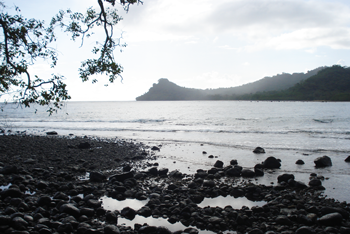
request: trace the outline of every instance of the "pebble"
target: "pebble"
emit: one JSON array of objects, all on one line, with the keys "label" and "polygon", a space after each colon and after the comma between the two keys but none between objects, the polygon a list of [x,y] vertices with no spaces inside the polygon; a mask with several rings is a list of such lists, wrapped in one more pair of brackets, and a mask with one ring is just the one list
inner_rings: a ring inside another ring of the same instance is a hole
[{"label": "pebble", "polygon": [[[254,169],[241,167],[234,159],[227,166],[221,161],[210,170],[198,170],[194,175],[187,175],[177,171],[169,172],[167,168],[159,169],[154,163],[150,163],[154,169],[154,173],[143,167],[132,163],[129,169],[102,179],[93,180],[79,180],[77,177],[89,171],[91,179],[91,171],[104,175],[101,168],[95,160],[98,150],[100,157],[104,157],[104,146],[111,150],[106,152],[111,156],[104,161],[98,162],[108,164],[117,163],[112,153],[113,147],[112,143],[91,142],[86,137],[81,143],[88,142],[93,148],[102,147],[92,152],[76,147],[80,142],[64,142],[61,148],[42,154],[28,153],[28,162],[24,158],[22,164],[16,161],[16,169],[0,162],[3,168],[0,180],[6,185],[15,181],[11,187],[1,192],[0,232],[25,234],[34,233],[43,234],[66,233],[132,234],[140,233],[199,233],[199,230],[209,230],[217,234],[228,230],[233,232],[254,234],[291,233],[301,234],[316,233],[350,233],[349,204],[339,202],[320,196],[318,190],[322,183],[322,178],[316,174],[310,175],[311,179],[308,185],[294,180],[294,174],[285,174],[276,178],[277,186],[253,184],[257,171],[275,173],[259,164]],[[206,198],[214,198],[220,196],[244,197],[253,201],[265,201],[266,204],[258,207],[234,209],[230,206],[200,207],[199,204]],[[127,227],[118,223],[118,215],[131,220],[137,216],[166,218],[169,224],[179,222],[189,227],[177,232],[171,232],[168,228],[153,226],[146,224],[136,224],[132,227]],[[146,205],[137,210],[127,207],[122,207],[115,211],[106,211],[98,199],[105,195],[121,199],[130,198],[142,200],[149,199]],[[119,148],[114,152],[134,152],[125,154],[131,159],[145,152],[146,147],[139,151],[125,143],[127,149]],[[236,177],[246,176],[251,173],[251,178],[246,179],[239,184],[235,181]],[[39,139],[42,145],[48,144],[46,140]],[[5,162],[10,162],[16,158],[10,157]],[[125,164],[121,161],[121,170]],[[275,158],[273,162],[281,163]],[[23,193],[30,190],[32,194]]]}]

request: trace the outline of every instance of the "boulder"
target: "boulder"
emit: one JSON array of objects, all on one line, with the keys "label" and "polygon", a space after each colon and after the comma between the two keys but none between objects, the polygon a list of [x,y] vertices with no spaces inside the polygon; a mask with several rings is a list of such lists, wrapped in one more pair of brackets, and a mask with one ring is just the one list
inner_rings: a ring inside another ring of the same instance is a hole
[{"label": "boulder", "polygon": [[21,217],[17,217],[19,216],[15,217],[12,220],[12,227],[16,229],[17,230],[26,230],[27,225],[28,227],[28,222],[26,221]]},{"label": "boulder", "polygon": [[128,164],[126,165],[124,165],[123,168],[123,172],[130,172],[132,168],[132,166]]},{"label": "boulder", "polygon": [[345,160],[345,162],[350,162],[350,156],[348,156]]},{"label": "boulder", "polygon": [[321,180],[314,178],[316,179],[313,179],[309,181],[309,186],[314,187],[319,186],[323,185],[322,184]]},{"label": "boulder", "polygon": [[160,148],[156,146],[154,146],[150,149],[153,151],[160,151]]},{"label": "boulder", "polygon": [[289,183],[287,182],[291,179],[294,180],[295,178],[293,174],[283,174],[281,175],[280,175],[277,177],[278,183],[284,182]]},{"label": "boulder", "polygon": [[148,173],[154,176],[157,176],[158,175],[158,171],[157,167],[153,167],[148,169]]},{"label": "boulder", "polygon": [[135,175],[131,172],[127,172],[125,173],[117,174],[113,175],[110,177],[109,178],[110,181],[115,180],[121,182],[122,182],[127,179],[133,178],[134,176]]},{"label": "boulder", "polygon": [[11,217],[6,215],[0,215],[0,226],[8,225],[11,221]]},{"label": "boulder", "polygon": [[297,160],[295,164],[299,165],[303,165],[306,163],[302,160],[300,159],[298,160]]},{"label": "boulder", "polygon": [[97,172],[90,172],[90,174],[89,178],[91,182],[99,182],[99,183],[104,181],[108,178],[106,176],[101,173]]},{"label": "boulder", "polygon": [[238,161],[235,159],[234,159],[230,161],[230,165],[235,166],[233,165],[238,165]]},{"label": "boulder", "polygon": [[256,147],[253,151],[254,153],[259,154],[265,153],[265,150],[261,147]]},{"label": "boulder", "polygon": [[4,198],[8,197],[17,198],[22,197],[23,194],[20,189],[16,188],[10,188],[6,190],[4,190],[0,193],[2,198]]},{"label": "boulder", "polygon": [[155,226],[142,226],[138,231],[138,233],[143,234],[159,233],[157,231],[157,227]]},{"label": "boulder", "polygon": [[321,208],[320,212],[323,216],[324,215],[331,213],[340,213],[343,217],[344,219],[348,219],[349,217],[349,212],[346,210],[342,208],[336,207],[324,207],[322,208]]},{"label": "boulder", "polygon": [[117,234],[121,233],[118,227],[114,225],[106,225],[104,228],[104,234]]},{"label": "boulder", "polygon": [[106,217],[106,221],[112,223],[117,223],[118,221],[118,213],[114,211],[115,212],[108,211],[105,216]]},{"label": "boulder", "polygon": [[302,189],[307,188],[307,185],[304,183],[300,181],[294,181],[293,185],[294,187]]},{"label": "boulder", "polygon": [[204,199],[205,198],[202,194],[198,193],[199,194],[195,194],[190,196],[191,201],[192,201],[197,204],[200,204]]},{"label": "boulder", "polygon": [[249,169],[244,169],[241,171],[241,175],[244,177],[250,177],[250,178],[255,176],[255,172]]},{"label": "boulder", "polygon": [[82,233],[88,233],[92,228],[88,223],[82,222],[81,224],[80,222],[77,228],[78,233],[84,234]]},{"label": "boulder", "polygon": [[305,226],[301,226],[303,227],[298,228],[295,233],[298,234],[311,234],[315,233],[315,230],[311,227]]},{"label": "boulder", "polygon": [[276,221],[278,224],[285,225],[292,225],[292,221],[285,215],[278,215],[276,219]]},{"label": "boulder", "polygon": [[133,209],[129,207],[126,207],[122,209],[121,212],[121,216],[126,218],[127,219],[132,220],[134,219],[136,215],[136,211]]},{"label": "boulder", "polygon": [[326,156],[321,156],[323,157],[319,157],[314,160],[315,166],[318,167],[325,167],[332,166],[332,162],[330,157]]},{"label": "boulder", "polygon": [[158,175],[160,176],[164,176],[168,174],[169,170],[168,168],[160,168],[158,171]]},{"label": "boulder", "polygon": [[57,231],[61,233],[65,232],[66,233],[70,233],[74,231],[73,225],[70,223],[60,223],[57,228]]},{"label": "boulder", "polygon": [[262,168],[254,168],[255,176],[264,176],[264,172]]},{"label": "boulder", "polygon": [[342,215],[340,213],[337,212],[333,213],[327,214],[321,217],[318,221],[321,225],[330,226],[340,225],[343,219]]},{"label": "boulder", "polygon": [[272,157],[268,157],[263,163],[263,167],[265,168],[272,169],[277,169],[281,167],[281,164],[279,160],[274,157],[270,156]]},{"label": "boulder", "polygon": [[[208,174],[206,171],[202,170],[198,170],[196,174],[194,175],[196,179],[197,178],[205,178],[209,175]],[[212,173],[210,174],[214,174],[216,173]]]},{"label": "boulder", "polygon": [[209,223],[218,224],[224,221],[223,220],[223,219],[219,217],[213,216],[209,218],[208,221]]},{"label": "boulder", "polygon": [[172,233],[167,227],[161,226],[159,227],[157,227],[157,233],[160,234],[172,234]]},{"label": "boulder", "polygon": [[176,170],[172,170],[174,171],[169,172],[169,177],[180,178],[184,177],[183,176],[183,175],[180,171]]},{"label": "boulder", "polygon": [[44,196],[39,197],[37,200],[37,204],[40,206],[43,206],[47,205],[46,206],[50,205],[51,201],[52,201],[51,197],[47,196],[44,195]]},{"label": "boulder", "polygon": [[64,200],[68,201],[70,199],[69,196],[62,192],[58,192],[54,194],[53,199],[57,199]]},{"label": "boulder", "polygon": [[50,131],[45,133],[48,135],[57,135],[59,134],[55,131]]},{"label": "boulder", "polygon": [[136,212],[138,213],[136,214],[142,215],[140,216],[148,217],[152,215],[152,211],[150,207],[146,206],[144,206]]},{"label": "boulder", "polygon": [[230,168],[225,171],[225,174],[228,176],[232,176],[237,177],[241,175],[242,168],[238,167],[232,167],[234,168]]},{"label": "boulder", "polygon": [[[219,169],[214,167],[210,169],[206,172],[203,170],[202,170],[201,174],[204,175],[203,172],[207,174],[204,176],[204,177],[202,176],[203,179],[205,177],[209,175],[208,174],[213,175],[219,172],[221,170]],[[196,174],[200,173],[199,172],[198,170]]]},{"label": "boulder", "polygon": [[217,160],[214,165],[214,167],[221,168],[223,168],[224,163],[222,162],[223,161]]},{"label": "boulder", "polygon": [[212,180],[204,180],[203,182],[203,186],[206,187],[211,187],[209,188],[215,187],[215,182]]},{"label": "boulder", "polygon": [[71,215],[75,217],[79,217],[80,215],[80,210],[72,204],[63,204],[60,208],[60,212],[65,213]]},{"label": "boulder", "polygon": [[86,215],[84,216],[90,217],[94,216],[95,211],[93,210],[95,209],[91,208],[84,207],[80,209],[81,216],[82,215]]},{"label": "boulder", "polygon": [[86,203],[88,207],[95,208],[101,207],[101,204],[102,202],[98,200],[94,199],[90,199],[86,200]]}]

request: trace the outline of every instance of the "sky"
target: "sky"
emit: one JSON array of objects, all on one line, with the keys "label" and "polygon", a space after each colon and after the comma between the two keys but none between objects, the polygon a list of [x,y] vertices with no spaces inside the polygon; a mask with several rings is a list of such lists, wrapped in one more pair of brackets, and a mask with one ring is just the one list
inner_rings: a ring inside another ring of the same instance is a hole
[{"label": "sky", "polygon": [[[181,86],[201,89],[238,86],[259,80],[265,77],[285,73],[300,73],[323,66],[331,66],[335,64],[350,66],[350,1],[345,0],[192,0],[143,0],[143,4],[131,6],[127,14],[120,5],[116,6],[123,19],[114,30],[116,38],[122,37],[121,41],[128,45],[121,53],[118,48],[114,54],[117,62],[123,66],[124,70],[122,74],[123,80],[119,79],[106,87],[108,77],[98,76],[99,83],[93,84],[89,81],[84,83],[80,80],[78,71],[81,61],[92,57],[91,48],[96,40],[103,39],[102,31],[98,31],[81,46],[80,41],[73,42],[66,33],[57,30],[57,42],[53,45],[59,56],[58,66],[51,70],[47,62],[39,61],[30,68],[31,73],[44,77],[54,73],[63,75],[72,101],[133,101],[137,97],[147,92],[151,86],[161,78],[166,78]],[[47,23],[60,9],[84,12],[89,6],[97,7],[97,0],[2,0],[12,11],[14,6],[19,6],[23,17],[41,19]]]}]

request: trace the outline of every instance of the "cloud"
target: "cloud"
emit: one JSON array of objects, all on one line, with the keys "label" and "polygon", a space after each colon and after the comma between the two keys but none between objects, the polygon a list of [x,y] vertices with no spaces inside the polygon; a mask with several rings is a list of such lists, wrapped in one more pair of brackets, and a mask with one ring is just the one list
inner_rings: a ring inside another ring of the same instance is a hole
[{"label": "cloud", "polygon": [[339,60],[338,60],[336,64],[338,64],[336,65],[346,66],[346,64],[345,60],[341,59]]},{"label": "cloud", "polygon": [[329,46],[333,49],[350,49],[350,28],[338,28],[334,29],[318,28],[314,28],[310,29],[302,29],[296,30],[292,32],[283,34],[273,37],[268,38],[268,40],[265,39],[261,40],[257,40],[255,44],[250,49],[265,48],[272,48],[280,50],[283,49],[298,49],[313,48],[315,51],[315,47],[325,46]]},{"label": "cloud", "polygon": [[257,29],[262,27],[271,31],[275,30],[279,31],[284,30],[292,30],[302,28],[310,28],[323,26],[332,26],[344,23],[344,19],[349,20],[348,14],[349,12],[349,8],[334,1],[322,1],[288,0],[254,0],[256,1],[248,0],[243,1],[232,1],[221,4],[207,17],[207,21],[215,31],[228,30],[232,30],[234,31],[248,28],[253,29]]},{"label": "cloud", "polygon": [[222,46],[218,46],[219,48],[229,50],[235,50],[238,51],[242,49],[240,48],[238,48],[232,47],[228,45],[224,45]]},{"label": "cloud", "polygon": [[[246,49],[261,49],[265,48],[282,49],[309,49],[318,46],[326,46],[336,49],[343,48],[350,49],[350,27],[350,7],[339,1],[329,0],[320,1],[312,0],[228,0],[211,1],[207,0],[194,0],[190,1],[184,0],[149,0],[142,5],[132,9],[124,18],[123,26],[126,30],[127,41],[190,41],[196,38],[211,37],[220,38],[229,37],[241,40],[246,44]],[[229,48],[236,46],[225,43]],[[218,39],[213,39],[216,44]]]}]

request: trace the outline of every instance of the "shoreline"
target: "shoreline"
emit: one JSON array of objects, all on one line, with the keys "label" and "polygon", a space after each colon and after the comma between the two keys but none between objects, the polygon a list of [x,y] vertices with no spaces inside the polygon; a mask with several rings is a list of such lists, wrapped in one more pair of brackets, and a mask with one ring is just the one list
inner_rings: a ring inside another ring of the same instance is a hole
[{"label": "shoreline", "polygon": [[[215,169],[215,173],[206,169],[190,174],[184,174],[162,168],[150,146],[132,141],[118,140],[113,142],[106,139],[97,139],[77,137],[10,135],[12,136],[0,136],[0,181],[2,186],[13,184],[0,193],[1,197],[0,231],[16,230],[20,231],[50,233],[70,231],[74,233],[147,233],[150,229],[165,233],[175,233],[160,228],[139,224],[132,227],[120,226],[117,221],[119,217],[130,219],[134,215],[168,218],[169,224],[179,222],[195,228],[184,232],[191,233],[201,230],[210,230],[217,233],[227,230],[239,233],[264,233],[269,231],[291,233],[310,233],[315,229],[319,233],[327,233],[330,227],[342,233],[350,233],[349,204],[320,196],[320,188],[308,186],[298,187],[290,181],[277,183],[278,172],[270,171],[276,182],[272,185],[251,184],[250,179],[245,179],[243,183],[225,175],[226,167]],[[202,208],[197,205],[206,197],[216,197],[219,196],[246,197],[251,200],[262,200],[268,202],[263,207],[235,209],[227,207],[210,207]],[[98,199],[105,195],[120,200],[131,198],[140,200],[150,199],[146,206],[137,211],[121,209],[114,212],[104,210]],[[90,172],[90,180],[78,180],[85,172]],[[326,219],[328,214],[334,214],[330,219]],[[161,147],[160,152],[166,149]],[[77,195],[83,194],[82,198]]]}]

